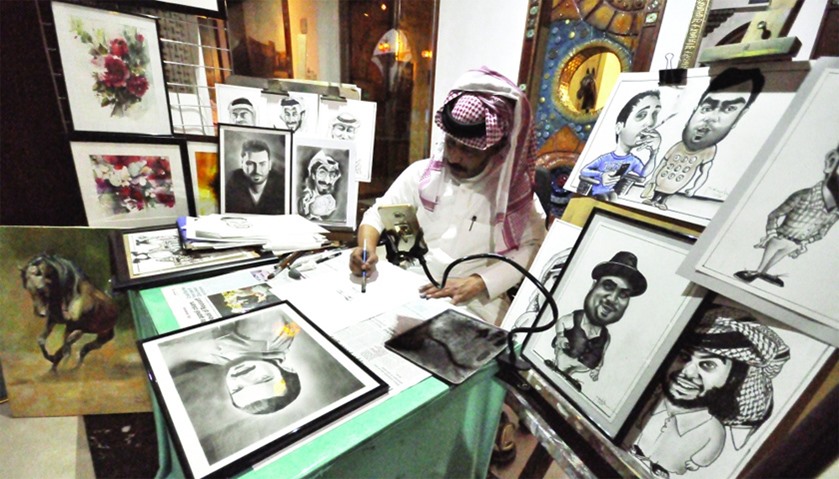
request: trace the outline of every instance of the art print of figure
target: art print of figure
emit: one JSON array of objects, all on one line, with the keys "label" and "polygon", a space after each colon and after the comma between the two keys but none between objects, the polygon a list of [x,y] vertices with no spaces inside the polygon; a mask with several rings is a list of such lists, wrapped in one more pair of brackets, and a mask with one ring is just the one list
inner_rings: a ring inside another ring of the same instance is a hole
[{"label": "art print of figure", "polygon": [[708,179],[712,165],[717,153],[717,146],[731,131],[749,108],[763,88],[765,78],[759,69],[750,69],[728,68],[713,78],[694,109],[683,130],[681,141],[671,146],[655,168],[651,182],[646,185],[641,195],[644,204],[651,205],[663,210],[668,210],[666,202],[669,197],[678,193],[693,197]]},{"label": "art print of figure", "polygon": [[796,191],[768,214],[765,234],[754,247],[763,250],[762,257],[756,269],[739,270],[733,275],[748,284],[757,279],[782,288],[785,284],[781,276],[768,272],[785,258],[795,259],[807,251],[807,246],[824,238],[839,218],[839,156],[839,147],[826,152],[823,172],[824,178],[813,186]]},{"label": "art print of figure", "polygon": [[233,100],[228,106],[228,113],[230,122],[237,125],[250,126],[257,126],[257,115],[256,108],[250,100],[244,97],[240,97]]},{"label": "art print of figure", "polygon": [[637,457],[657,476],[667,477],[701,470],[714,464],[726,448],[740,449],[773,413],[775,395],[773,383],[791,357],[790,347],[773,329],[759,322],[746,311],[734,307],[716,306],[706,312],[699,323],[690,333],[660,387],[662,396],[645,415],[643,428],[628,450]]},{"label": "art print of figure", "polygon": [[328,155],[325,150],[320,150],[310,160],[307,169],[308,174],[304,183],[302,193],[299,198],[298,213],[309,219],[319,221],[327,220],[336,212],[338,204],[334,196],[337,184],[342,175],[340,163],[334,158]]},{"label": "art print of figure", "polygon": [[[22,286],[31,295],[34,316],[46,319],[45,330],[38,336],[37,343],[44,358],[51,363],[51,372],[56,373],[62,360],[70,357],[73,345],[88,333],[96,336],[82,345],[75,368],[81,367],[85,358],[90,352],[101,348],[114,338],[118,309],[113,299],[92,283],[83,270],[70,259],[54,254],[43,253],[32,257],[20,271]],[[47,348],[47,341],[54,328],[63,324],[63,344],[51,354]]]},{"label": "art print of figure", "polygon": [[288,145],[285,133],[281,136],[266,132],[251,132],[244,129],[222,129],[222,140],[225,168],[222,213],[260,214],[286,214],[286,178],[285,168]]},{"label": "art print of figure", "polygon": [[646,277],[637,269],[638,258],[631,252],[619,251],[610,260],[597,264],[590,274],[594,281],[584,300],[583,308],[560,317],[556,325],[556,336],[552,342],[555,352],[555,360],[545,360],[546,366],[557,371],[577,389],[581,389],[581,384],[572,375],[587,373],[593,381],[598,381],[605,353],[610,341],[610,336],[607,326],[620,320],[629,306],[631,298],[643,294],[647,287]]},{"label": "art print of figure", "polygon": [[595,107],[597,96],[596,71],[594,68],[587,68],[585,74],[581,80],[576,96],[580,103],[579,109],[589,113]]},{"label": "art print of figure", "polygon": [[174,208],[176,201],[169,158],[154,156],[94,155],[89,156],[96,188],[97,199],[104,213],[109,216],[122,215],[148,208]]},{"label": "art print of figure", "polygon": [[[656,90],[648,90],[635,95],[629,100],[619,112],[615,122],[615,132],[616,146],[613,151],[600,156],[583,168],[580,173],[581,184],[593,183],[588,194],[603,200],[614,201],[621,192],[626,192],[633,183],[644,180],[652,170],[662,138],[656,129],[658,116],[661,110],[660,93]],[[644,161],[638,155],[646,156]]]},{"label": "art print of figure", "polygon": [[292,97],[284,98],[280,101],[281,112],[280,113],[280,119],[285,127],[295,132],[299,131],[305,122],[307,112],[304,104],[297,99]]}]

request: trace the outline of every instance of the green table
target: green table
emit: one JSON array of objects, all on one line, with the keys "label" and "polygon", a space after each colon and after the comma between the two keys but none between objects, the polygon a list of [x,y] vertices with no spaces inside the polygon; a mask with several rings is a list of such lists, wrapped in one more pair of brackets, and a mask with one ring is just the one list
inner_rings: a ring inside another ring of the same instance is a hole
[{"label": "green table", "polygon": [[[411,477],[434,478],[486,478],[494,437],[506,391],[495,377],[498,366],[493,362],[467,381],[453,388],[434,378],[429,378],[376,405],[282,457],[256,470],[249,470],[241,477],[254,478],[299,478],[322,477],[361,478]],[[138,337],[145,338],[177,329],[178,324],[158,288],[128,292]],[[159,452],[158,478],[184,476],[167,430],[165,419],[153,397]]]}]

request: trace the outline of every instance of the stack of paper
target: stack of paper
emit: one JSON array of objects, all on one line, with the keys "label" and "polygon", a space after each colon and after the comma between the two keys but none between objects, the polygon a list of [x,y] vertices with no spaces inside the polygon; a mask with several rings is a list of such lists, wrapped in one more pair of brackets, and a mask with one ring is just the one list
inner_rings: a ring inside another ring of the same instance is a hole
[{"label": "stack of paper", "polygon": [[182,217],[178,219],[179,230],[183,241],[187,248],[192,249],[223,248],[249,246],[259,246],[278,254],[321,247],[329,242],[325,236],[329,231],[299,215],[256,215],[234,214],[214,214],[200,217]]}]

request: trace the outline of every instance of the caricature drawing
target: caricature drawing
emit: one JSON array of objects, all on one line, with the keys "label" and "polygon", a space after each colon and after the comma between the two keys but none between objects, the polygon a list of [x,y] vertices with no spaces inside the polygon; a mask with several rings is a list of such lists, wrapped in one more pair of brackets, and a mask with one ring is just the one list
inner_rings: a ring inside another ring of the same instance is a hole
[{"label": "caricature drawing", "polygon": [[671,147],[655,168],[652,181],[648,183],[641,194],[644,204],[654,206],[662,210],[667,210],[666,200],[677,192],[692,198],[706,182],[717,151],[717,144],[726,137],[749,108],[763,88],[765,81],[763,74],[757,69],[748,69],[728,68],[713,78],[693,111],[682,132],[682,140]]},{"label": "caricature drawing", "polygon": [[[618,184],[627,174],[639,181],[648,176],[654,164],[654,160],[661,142],[661,136],[654,127],[661,109],[660,94],[658,90],[649,90],[635,95],[627,102],[618,114],[615,124],[616,147],[614,151],[601,155],[581,170],[580,174],[581,186],[586,189],[591,185],[589,194],[599,199],[614,201],[619,193],[615,189],[624,190]],[[639,151],[648,151],[648,160],[645,164],[637,155]]]},{"label": "caricature drawing", "polygon": [[295,132],[299,131],[305,122],[306,112],[305,106],[297,99],[290,97],[288,98],[284,98],[280,103],[281,108],[280,117],[281,123],[287,128]]},{"label": "caricature drawing", "polygon": [[[539,278],[542,284],[549,289],[553,283],[560,274],[567,263],[572,248],[566,248],[552,255],[550,259],[545,264]],[[545,301],[543,293],[536,288],[531,295],[526,310],[515,320],[514,327],[531,326],[533,321],[541,309]]]},{"label": "caricature drawing", "polygon": [[338,204],[334,194],[342,174],[339,162],[321,149],[310,160],[307,169],[308,174],[303,184],[298,206],[298,213],[310,220],[327,220],[337,211]]},{"label": "caricature drawing", "polygon": [[[680,351],[661,386],[662,396],[647,413],[648,417],[638,438],[628,449],[639,458],[659,477],[668,477],[672,474],[680,475],[712,465],[725,449],[727,436],[731,435],[734,448],[740,450],[758,428],[771,416],[773,408],[773,381],[790,357],[790,349],[781,337],[769,327],[759,323],[745,311],[730,307],[717,307],[707,312]],[[748,432],[742,441],[737,439],[740,429]]]},{"label": "caricature drawing", "polygon": [[599,379],[604,357],[610,338],[607,326],[621,320],[628,306],[631,298],[643,294],[647,287],[646,277],[637,269],[637,257],[631,252],[619,251],[608,261],[601,262],[594,267],[591,274],[594,281],[584,300],[584,307],[559,318],[556,325],[556,336],[552,343],[555,351],[555,361],[545,360],[546,366],[562,374],[564,378],[577,389],[581,391],[581,384],[570,375],[587,372],[594,382]]},{"label": "caricature drawing", "polygon": [[737,271],[734,276],[743,281],[750,283],[757,278],[779,287],[784,287],[784,281],[777,275],[767,272],[787,256],[794,259],[807,251],[807,245],[823,239],[830,229],[839,219],[839,158],[839,147],[830,151],[825,155],[824,179],[811,187],[797,190],[767,216],[766,235],[753,247],[764,250],[757,269]]}]

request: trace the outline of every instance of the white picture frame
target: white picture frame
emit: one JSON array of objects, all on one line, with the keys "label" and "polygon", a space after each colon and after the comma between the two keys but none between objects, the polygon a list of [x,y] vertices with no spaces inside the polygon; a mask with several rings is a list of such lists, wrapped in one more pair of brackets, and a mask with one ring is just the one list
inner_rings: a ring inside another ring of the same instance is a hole
[{"label": "white picture frame", "polygon": [[51,2],[52,10],[68,103],[74,131],[80,131],[160,135],[172,135],[172,127],[156,22],[153,18],[110,11],[60,2]]},{"label": "white picture frame", "polygon": [[[831,151],[835,151],[839,142],[839,113],[832,107],[836,89],[839,85],[839,60],[826,58],[814,62],[812,71],[800,88],[791,108],[780,119],[770,141],[763,145],[758,156],[761,160],[752,164],[719,214],[708,226],[680,269],[679,274],[770,316],[822,339],[835,346],[839,345],[839,317],[833,296],[824,294],[824,284],[833,284],[839,264],[839,235],[835,227],[824,231],[820,241],[801,240],[807,249],[791,258],[789,252],[768,268],[760,268],[766,248],[757,246],[767,237],[767,222],[792,194],[811,188],[826,177],[825,166]],[[782,287],[761,277],[746,281],[734,275],[741,271],[759,270],[781,280]],[[774,222],[778,225],[786,219],[780,215]]]}]

